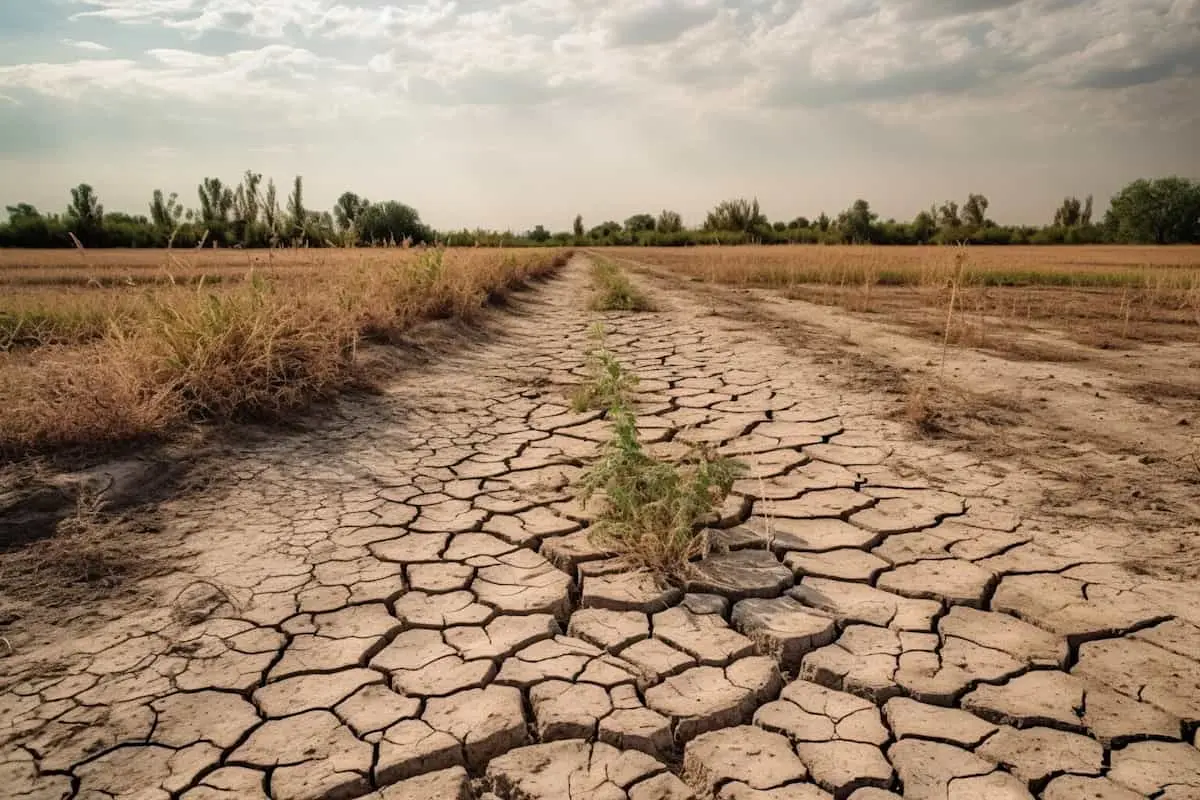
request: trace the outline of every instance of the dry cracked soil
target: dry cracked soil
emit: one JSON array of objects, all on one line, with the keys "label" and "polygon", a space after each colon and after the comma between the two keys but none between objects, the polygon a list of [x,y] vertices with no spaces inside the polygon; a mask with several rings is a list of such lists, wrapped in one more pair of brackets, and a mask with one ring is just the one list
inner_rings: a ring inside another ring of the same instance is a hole
[{"label": "dry cracked soil", "polygon": [[[657,283],[658,314],[587,313],[587,258],[577,257],[559,277],[523,298],[490,340],[406,373],[379,397],[344,399],[304,432],[247,442],[224,457],[219,482],[162,503],[162,539],[182,543],[173,571],[152,579],[155,602],[106,612],[101,602],[0,642],[0,796],[16,798],[346,799],[611,800],[887,800],[1200,798],[1200,594],[1193,583],[1128,569],[1120,553],[1136,543],[1078,534],[1029,499],[1039,477],[1009,462],[915,439],[879,412],[880,399],[824,378],[829,369],[735,314],[717,315],[687,287]],[[638,378],[637,409],[644,439],[666,457],[700,440],[744,461],[750,470],[705,532],[712,547],[685,586],[663,588],[588,541],[589,512],[575,501],[575,481],[609,432],[601,413],[572,413],[566,397],[581,380],[595,320],[604,319],[607,345]]]}]

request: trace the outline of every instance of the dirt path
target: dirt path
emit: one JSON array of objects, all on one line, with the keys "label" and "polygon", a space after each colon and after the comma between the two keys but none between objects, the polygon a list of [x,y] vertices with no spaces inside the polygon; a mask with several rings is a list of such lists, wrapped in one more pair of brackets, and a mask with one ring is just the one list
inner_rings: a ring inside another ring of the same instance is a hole
[{"label": "dirt path", "polygon": [[827,364],[797,356],[757,323],[716,315],[685,291],[659,286],[664,312],[606,316],[608,346],[641,378],[639,411],[647,438],[668,452],[686,439],[707,441],[751,464],[752,477],[739,483],[686,594],[627,574],[590,543],[570,484],[607,434],[596,414],[572,414],[565,399],[590,345],[585,264],[577,259],[490,343],[407,375],[382,398],[347,403],[309,435],[248,444],[227,463],[222,486],[166,504],[166,527],[190,552],[178,573],[157,580],[158,607],[58,630],[22,639],[0,664],[0,783],[13,797],[146,798],[609,798],[643,800],[715,796],[728,800],[939,798],[1200,797],[1200,752],[1192,745],[1200,717],[1200,596],[1195,586],[1132,573],[1102,540],[1050,525],[1031,505],[1038,479],[1007,464],[908,439],[901,425],[881,418],[878,394],[846,390]]}]

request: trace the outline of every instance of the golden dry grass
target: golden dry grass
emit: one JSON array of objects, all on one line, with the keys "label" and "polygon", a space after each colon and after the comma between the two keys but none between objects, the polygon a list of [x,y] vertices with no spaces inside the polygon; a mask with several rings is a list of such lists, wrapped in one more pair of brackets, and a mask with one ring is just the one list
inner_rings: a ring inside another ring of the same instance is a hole
[{"label": "golden dry grass", "polygon": [[[428,250],[378,249],[228,253],[0,251],[0,455],[11,457],[68,446],[98,445],[163,433],[187,420],[252,418],[274,415],[332,394],[356,380],[356,352],[363,339],[391,341],[421,321],[440,318],[472,319],[485,305],[528,279],[549,274],[566,261],[564,252],[548,250]],[[34,273],[63,279],[34,283],[24,280]],[[110,277],[133,275],[124,285]]]},{"label": "golden dry grass", "polygon": [[[1074,341],[1093,346],[1118,347],[1129,341],[1200,341],[1200,246],[1145,247],[1139,246],[985,247],[747,246],[692,248],[627,248],[610,251],[617,257],[661,267],[695,279],[725,284],[775,288],[795,298],[893,317],[929,335],[970,346],[1000,345],[1015,354],[1003,330],[1048,325],[1063,329]],[[1045,356],[1032,345],[1028,357]]]}]

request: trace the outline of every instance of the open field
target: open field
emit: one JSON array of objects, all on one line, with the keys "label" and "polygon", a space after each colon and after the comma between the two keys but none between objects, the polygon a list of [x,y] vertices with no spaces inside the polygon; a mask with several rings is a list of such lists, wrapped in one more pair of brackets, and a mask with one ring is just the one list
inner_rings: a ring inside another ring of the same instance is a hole
[{"label": "open field", "polygon": [[105,444],[160,433],[187,419],[266,417],[330,394],[357,379],[356,354],[363,341],[393,341],[420,320],[473,318],[485,305],[531,278],[543,277],[565,263],[561,252],[548,250],[410,250],[393,248],[364,250],[220,251],[0,251],[0,405],[0,455],[14,456],[61,446]]},{"label": "open field", "polygon": [[623,248],[605,251],[700,280],[734,285],[772,288],[798,299],[894,318],[939,339],[1021,354],[1020,334],[1041,325],[1055,326],[1080,344],[1119,348],[1135,341],[1162,342],[1200,342],[1200,247],[911,247],[799,246],[795,247]]}]

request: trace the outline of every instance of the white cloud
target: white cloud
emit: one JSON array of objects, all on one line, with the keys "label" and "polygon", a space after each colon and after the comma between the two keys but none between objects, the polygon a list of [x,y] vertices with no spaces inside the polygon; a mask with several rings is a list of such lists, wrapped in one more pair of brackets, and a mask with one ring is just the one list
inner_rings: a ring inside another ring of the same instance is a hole
[{"label": "white cloud", "polygon": [[110,48],[102,44],[95,42],[83,40],[64,39],[60,42],[65,45],[79,49],[97,52],[108,52]]},{"label": "white cloud", "polygon": [[[171,127],[197,115],[240,122],[265,116],[281,148],[310,141],[322,125],[360,139],[381,131],[410,146],[434,142],[465,164],[483,163],[492,182],[505,176],[494,155],[535,149],[584,171],[599,185],[597,148],[621,147],[626,155],[652,153],[644,180],[668,187],[696,185],[695,161],[708,162],[713,189],[736,184],[755,169],[784,196],[795,190],[778,165],[823,175],[809,153],[849,159],[844,166],[870,186],[901,149],[916,176],[911,193],[922,192],[928,168],[952,170],[947,152],[969,153],[971,142],[992,141],[995,165],[1023,149],[1028,161],[1079,163],[1080,180],[1089,180],[1099,162],[1113,176],[1137,159],[1120,148],[1124,135],[1160,142],[1155,157],[1178,159],[1177,171],[1200,172],[1200,156],[1183,147],[1186,129],[1197,122],[1200,92],[1200,0],[554,0],[63,0],[62,36],[86,22],[89,36],[122,43],[122,58],[110,58],[84,41],[61,40],[94,52],[81,59],[56,62],[50,55],[0,67],[0,90],[16,101],[36,94],[66,110],[89,104],[130,125]],[[762,156],[744,151],[748,137],[761,144]],[[977,156],[959,169],[988,170]],[[1083,167],[1083,152],[1098,154]],[[1016,174],[1009,164],[995,174]]]}]

